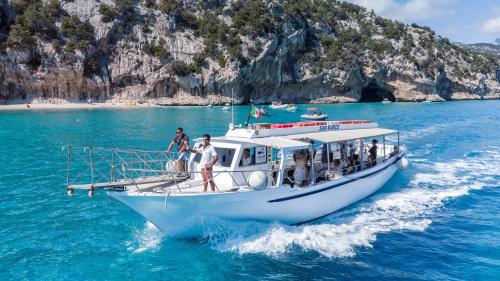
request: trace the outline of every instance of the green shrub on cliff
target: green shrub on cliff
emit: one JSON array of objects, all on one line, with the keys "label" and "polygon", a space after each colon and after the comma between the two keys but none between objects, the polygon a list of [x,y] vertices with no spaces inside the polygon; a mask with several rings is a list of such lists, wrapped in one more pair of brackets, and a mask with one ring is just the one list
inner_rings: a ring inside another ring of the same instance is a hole
[{"label": "green shrub on cliff", "polygon": [[157,4],[156,0],[143,0],[142,2],[145,7],[152,9],[156,9],[158,7]]},{"label": "green shrub on cliff", "polygon": [[160,38],[159,42],[153,41],[151,43],[145,42],[144,46],[143,47],[143,52],[150,54],[160,59],[165,59],[169,57],[170,56],[170,52],[165,48],[166,43],[164,39]]},{"label": "green shrub on cliff", "polygon": [[40,0],[11,0],[10,3],[11,7],[13,8],[16,13],[21,14],[31,5],[37,4],[41,4],[43,2]]},{"label": "green shrub on cliff", "polygon": [[248,0],[246,1],[239,1],[234,3],[234,7],[232,19],[233,23],[232,27],[239,33],[245,35],[251,33],[259,35],[263,35],[273,31],[273,28],[270,19],[269,11],[267,7],[265,2],[261,0]]},{"label": "green shrub on cliff", "polygon": [[167,14],[170,14],[177,10],[177,1],[175,0],[159,0],[157,5],[160,11]]},{"label": "green shrub on cliff", "polygon": [[57,37],[57,29],[54,18],[50,16],[45,8],[40,1],[13,1],[13,6],[18,13],[14,23],[10,28],[9,36],[7,42],[7,46],[20,49],[27,48],[34,48],[36,44],[36,36],[44,40],[51,40]]},{"label": "green shrub on cliff", "polygon": [[36,40],[30,31],[27,29],[22,25],[18,23],[16,23],[9,28],[11,28],[8,39],[6,43],[7,46],[11,48],[28,49],[33,49],[36,45]]},{"label": "green shrub on cliff", "polygon": [[60,4],[60,1],[56,0],[50,0],[44,7],[45,12],[49,15],[49,16],[58,18],[59,17],[66,14],[66,13],[62,8]]},{"label": "green shrub on cliff", "polygon": [[106,23],[113,21],[116,17],[116,14],[114,10],[111,6],[105,4],[101,4],[99,7],[99,12],[101,15],[101,20]]},{"label": "green shrub on cliff", "polygon": [[93,45],[95,42],[94,28],[89,21],[81,22],[77,16],[73,15],[74,16],[66,16],[62,18],[61,29],[62,33],[68,40],[68,42],[72,42],[77,49],[83,50]]},{"label": "green shrub on cliff", "polygon": [[170,64],[169,69],[171,73],[180,76],[186,76],[191,74],[195,72],[195,69],[183,61],[179,60],[175,60]]},{"label": "green shrub on cliff", "polygon": [[196,66],[202,68],[205,63],[205,61],[207,57],[207,53],[203,52],[198,53],[194,54],[193,59],[193,61]]},{"label": "green shrub on cliff", "polygon": [[383,35],[387,38],[391,39],[400,40],[404,35],[406,31],[405,26],[404,24],[397,22],[387,21],[387,24],[383,31]]},{"label": "green shrub on cliff", "polygon": [[134,1],[130,0],[115,0],[115,14],[125,19],[126,20],[132,20],[132,17],[134,13]]},{"label": "green shrub on cliff", "polygon": [[52,42],[52,46],[55,52],[57,53],[61,52],[62,48],[61,50],[61,42],[59,40],[55,39]]}]

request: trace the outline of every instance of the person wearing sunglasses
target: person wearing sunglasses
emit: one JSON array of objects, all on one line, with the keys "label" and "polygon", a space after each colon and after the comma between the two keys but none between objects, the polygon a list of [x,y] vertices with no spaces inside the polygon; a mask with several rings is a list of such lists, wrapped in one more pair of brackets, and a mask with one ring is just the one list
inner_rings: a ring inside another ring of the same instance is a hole
[{"label": "person wearing sunglasses", "polygon": [[178,159],[177,163],[178,167],[178,172],[177,176],[182,178],[184,172],[186,177],[190,177],[189,176],[186,163],[189,158],[189,137],[183,132],[183,128],[179,127],[176,131],[176,135],[168,147],[166,153],[170,153],[170,152],[175,143],[178,149]]}]

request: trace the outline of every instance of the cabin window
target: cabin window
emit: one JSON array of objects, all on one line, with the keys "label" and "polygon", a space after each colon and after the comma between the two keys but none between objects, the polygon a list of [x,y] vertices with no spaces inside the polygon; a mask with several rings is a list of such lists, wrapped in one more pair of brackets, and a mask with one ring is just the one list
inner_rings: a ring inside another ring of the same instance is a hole
[{"label": "cabin window", "polygon": [[239,166],[242,167],[253,165],[262,164],[267,163],[267,157],[268,159],[267,151],[267,147],[263,146],[258,147],[244,148],[239,162]]},{"label": "cabin window", "polygon": [[218,160],[215,166],[230,167],[234,157],[235,151],[235,149],[233,148],[226,148],[214,147],[216,151],[218,156]]},{"label": "cabin window", "polygon": [[[230,167],[234,157],[235,151],[235,149],[231,148],[226,148],[214,147],[216,151],[218,156],[218,160],[215,164],[215,166]],[[199,163],[201,159],[201,155],[200,153],[196,153],[194,157],[193,161]],[[202,146],[201,145],[195,146],[195,149],[197,149]]]}]

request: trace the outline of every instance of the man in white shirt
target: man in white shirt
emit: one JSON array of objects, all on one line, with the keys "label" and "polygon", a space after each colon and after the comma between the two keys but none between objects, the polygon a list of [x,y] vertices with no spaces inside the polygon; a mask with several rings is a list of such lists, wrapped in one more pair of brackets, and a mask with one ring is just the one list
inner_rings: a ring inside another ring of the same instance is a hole
[{"label": "man in white shirt", "polygon": [[252,158],[250,154],[250,149],[246,148],[243,151],[243,156],[241,161],[241,165],[239,166],[248,166],[252,164]]},{"label": "man in white shirt", "polygon": [[208,183],[210,183],[211,189],[213,191],[215,191],[215,185],[212,174],[212,169],[213,165],[217,162],[218,158],[217,153],[214,147],[210,143],[210,136],[206,133],[203,137],[204,144],[199,148],[195,150],[193,149],[189,149],[190,152],[195,153],[201,154],[201,158],[200,163],[201,167],[201,171],[204,187],[204,192],[207,192]]}]

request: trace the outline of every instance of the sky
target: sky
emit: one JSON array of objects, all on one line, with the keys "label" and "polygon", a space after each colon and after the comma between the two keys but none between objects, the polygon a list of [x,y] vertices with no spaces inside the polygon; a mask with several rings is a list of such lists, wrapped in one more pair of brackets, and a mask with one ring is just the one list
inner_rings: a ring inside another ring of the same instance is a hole
[{"label": "sky", "polygon": [[345,0],[365,7],[369,10],[373,9],[377,15],[403,22],[409,24],[414,23],[431,27],[436,33],[455,42],[468,43],[492,43],[496,38],[500,38],[500,0]]}]

